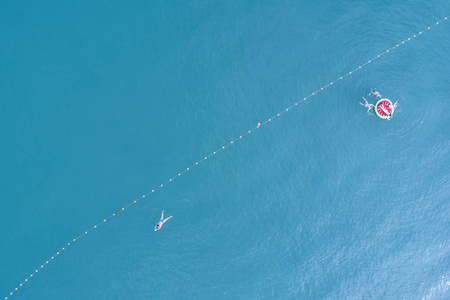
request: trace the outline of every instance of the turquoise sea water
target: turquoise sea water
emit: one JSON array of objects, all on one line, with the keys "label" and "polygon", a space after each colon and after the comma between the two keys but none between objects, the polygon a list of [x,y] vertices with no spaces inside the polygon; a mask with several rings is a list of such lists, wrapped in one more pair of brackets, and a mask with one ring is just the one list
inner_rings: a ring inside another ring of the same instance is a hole
[{"label": "turquoise sea water", "polygon": [[[450,299],[450,40],[449,19],[318,94],[214,156],[77,241],[33,277],[8,299]],[[68,242],[130,202],[153,189],[197,161],[326,84],[450,14],[449,1],[396,1],[154,1],[12,2],[0,4],[0,204],[0,297],[5,297]],[[382,95],[401,104],[390,122],[376,118],[357,103],[375,86]],[[152,230],[162,210],[173,217],[157,234]]]}]

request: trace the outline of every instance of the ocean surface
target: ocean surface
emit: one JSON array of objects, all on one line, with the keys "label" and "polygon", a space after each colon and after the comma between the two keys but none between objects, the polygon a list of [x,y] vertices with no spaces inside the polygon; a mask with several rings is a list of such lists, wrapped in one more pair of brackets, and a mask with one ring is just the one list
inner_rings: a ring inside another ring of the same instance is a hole
[{"label": "ocean surface", "polygon": [[[450,18],[327,88],[255,131],[254,127],[374,57],[450,15],[450,1],[329,1],[163,1],[12,1],[0,3],[0,299],[18,289],[10,299],[450,299]],[[130,203],[249,130],[254,130],[244,137],[77,240],[20,287],[24,280],[70,241]],[[381,120],[357,103],[374,88],[399,105],[391,121]],[[155,233],[153,228],[163,210],[174,217]]]}]

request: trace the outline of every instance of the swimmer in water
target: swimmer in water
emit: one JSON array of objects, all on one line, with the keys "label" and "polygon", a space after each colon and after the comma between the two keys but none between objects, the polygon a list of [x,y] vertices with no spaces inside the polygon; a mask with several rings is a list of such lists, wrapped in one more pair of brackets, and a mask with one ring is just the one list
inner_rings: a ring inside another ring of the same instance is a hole
[{"label": "swimmer in water", "polygon": [[393,104],[389,104],[388,106],[389,110],[387,114],[387,119],[390,120],[390,119],[393,115],[394,110],[398,105],[398,100],[397,102]]},{"label": "swimmer in water", "polygon": [[369,113],[369,112],[374,106],[373,104],[369,104],[367,100],[363,97],[362,98],[364,99],[365,103],[366,104],[364,104],[360,102],[359,103],[363,106],[367,107],[368,108],[367,113]]},{"label": "swimmer in water", "polygon": [[382,98],[382,97],[379,92],[375,89],[372,89],[371,94],[370,92],[369,97],[370,95],[374,95],[376,97]]},{"label": "swimmer in water", "polygon": [[392,105],[391,103],[389,106],[390,111],[391,109],[391,115],[392,113],[392,112],[396,107],[397,109],[398,103],[398,101],[396,102]]},{"label": "swimmer in water", "polygon": [[162,212],[162,215],[159,221],[155,226],[154,232],[155,231],[156,231],[160,230],[162,226],[165,222],[171,218],[172,218],[172,216],[168,217],[169,218],[164,219],[164,209]]}]

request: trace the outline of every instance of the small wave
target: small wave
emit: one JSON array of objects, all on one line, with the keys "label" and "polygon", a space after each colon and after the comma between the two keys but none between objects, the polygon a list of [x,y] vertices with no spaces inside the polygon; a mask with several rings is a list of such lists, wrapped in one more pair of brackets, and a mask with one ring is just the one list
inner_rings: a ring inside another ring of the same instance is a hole
[{"label": "small wave", "polygon": [[450,287],[450,282],[448,276],[447,277],[443,275],[442,274],[441,281],[435,286],[430,288],[430,290],[427,296],[423,297],[422,296],[422,300],[429,299],[433,299],[436,297],[443,296],[449,291]]}]

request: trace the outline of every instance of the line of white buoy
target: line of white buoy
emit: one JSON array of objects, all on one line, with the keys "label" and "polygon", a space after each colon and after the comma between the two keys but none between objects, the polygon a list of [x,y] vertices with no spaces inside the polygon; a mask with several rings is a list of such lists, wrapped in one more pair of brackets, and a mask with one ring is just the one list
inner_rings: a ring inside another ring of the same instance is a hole
[{"label": "line of white buoy", "polygon": [[293,108],[302,102],[306,100],[353,73],[358,70],[369,64],[383,55],[413,39],[435,26],[448,19],[446,16],[445,18],[437,22],[407,39],[384,51],[370,60],[360,65],[356,68],[343,75],[300,100],[285,109],[262,123],[258,123],[258,126],[254,127],[215,151],[196,162],[192,165],[183,170],[173,177],[159,185],[149,192],[143,195],[117,211],[75,238],[71,240],[50,258],[38,268],[13,290],[9,295],[5,297],[5,300],[11,296],[50,262],[64,250],[79,239],[86,235],[91,231],[97,228],[127,208],[166,185],[190,170],[204,161],[228,147],[260,127],[272,121]]}]

